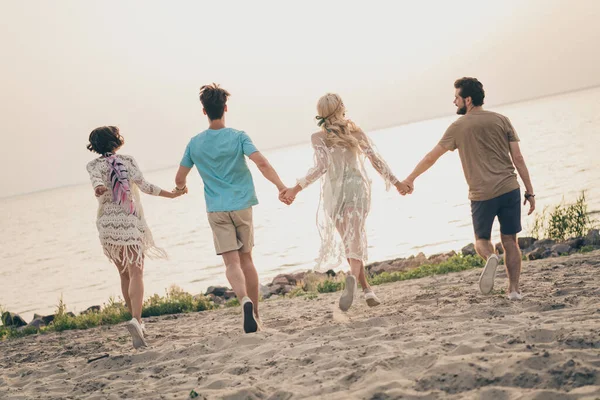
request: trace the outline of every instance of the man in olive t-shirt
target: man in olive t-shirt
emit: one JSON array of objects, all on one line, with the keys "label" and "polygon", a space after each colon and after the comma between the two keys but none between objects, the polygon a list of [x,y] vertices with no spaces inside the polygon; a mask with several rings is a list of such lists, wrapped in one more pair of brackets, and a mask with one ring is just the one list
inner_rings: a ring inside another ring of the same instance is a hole
[{"label": "man in olive t-shirt", "polygon": [[448,128],[438,145],[423,158],[404,182],[410,186],[410,194],[414,187],[414,180],[432,166],[444,153],[458,149],[465,177],[468,184],[474,230],[476,239],[476,251],[487,262],[479,280],[480,289],[485,295],[493,290],[496,269],[499,261],[491,241],[491,232],[494,219],[498,217],[501,233],[501,239],[505,252],[505,262],[509,279],[509,299],[520,300],[519,280],[521,269],[521,255],[516,236],[521,230],[520,188],[515,171],[515,167],[525,185],[524,206],[528,201],[530,205],[528,215],[535,210],[535,197],[528,171],[518,143],[519,138],[508,118],[500,114],[483,110],[482,106],[485,95],[482,84],[476,78],[462,78],[455,82],[455,96],[454,103],[458,109],[456,114],[463,115]]}]

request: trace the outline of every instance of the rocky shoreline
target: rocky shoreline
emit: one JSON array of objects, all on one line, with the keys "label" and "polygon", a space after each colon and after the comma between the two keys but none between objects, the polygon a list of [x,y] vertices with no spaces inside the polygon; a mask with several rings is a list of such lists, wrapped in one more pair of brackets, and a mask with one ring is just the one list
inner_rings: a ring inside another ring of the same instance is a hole
[{"label": "rocky shoreline", "polygon": [[[596,229],[590,229],[586,236],[573,238],[560,242],[550,239],[544,239],[538,240],[532,237],[518,237],[518,243],[523,255],[523,260],[535,260],[568,255],[600,249],[600,231]],[[328,280],[338,280],[344,276],[343,272],[335,272],[331,270],[324,273],[309,270],[295,273],[278,275],[267,285],[260,285],[260,291],[263,299],[287,295],[298,287],[308,291],[315,287],[316,283]],[[428,257],[421,253],[408,257],[372,263],[366,266],[367,273],[371,277],[384,273],[405,272],[424,265],[433,265],[441,263],[458,254],[454,250],[446,253],[435,254]],[[33,320],[28,323],[19,315],[9,311],[4,311],[1,318],[3,326],[21,329],[32,328],[39,329],[52,324],[55,315],[42,315],[34,314]],[[236,298],[235,294],[230,288],[223,286],[210,286],[205,293],[195,296],[204,296],[211,300],[216,306],[225,306],[227,302]],[[461,249],[462,256],[472,256],[476,255],[474,244],[470,243]],[[84,314],[100,311],[100,306],[94,305],[79,314]],[[501,243],[497,243],[495,249],[502,262],[503,258],[503,249]],[[74,313],[70,312],[66,314],[75,317]]]}]

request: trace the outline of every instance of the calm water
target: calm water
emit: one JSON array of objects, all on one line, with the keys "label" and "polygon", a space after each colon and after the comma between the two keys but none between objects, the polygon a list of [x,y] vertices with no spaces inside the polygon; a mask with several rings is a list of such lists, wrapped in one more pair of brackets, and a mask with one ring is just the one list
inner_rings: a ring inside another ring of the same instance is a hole
[{"label": "calm water", "polygon": [[[95,228],[96,202],[89,184],[0,200],[0,305],[29,319],[34,312],[51,312],[62,294],[70,310],[80,311],[93,304],[102,304],[111,296],[120,296],[118,272],[103,256]],[[584,189],[592,212],[600,210],[600,132],[600,88],[493,109],[509,116],[521,138],[521,145],[528,164],[537,196],[539,210],[562,200],[572,201]],[[414,195],[403,198],[394,191],[386,192],[381,178],[371,169],[373,184],[372,210],[368,221],[369,257],[371,262],[423,252],[427,254],[459,248],[473,240],[467,191],[457,152],[446,154],[429,172],[417,180]],[[173,283],[192,293],[201,293],[211,284],[227,284],[220,258],[214,254],[211,231],[206,220],[201,181],[194,171],[189,182],[190,195],[174,200],[144,196],[143,202],[147,219],[157,243],[168,251],[170,260],[146,261],[146,294],[162,293]],[[315,224],[319,188],[317,184],[302,192],[290,208],[278,202],[276,189],[253,168],[260,204],[255,209],[255,260],[262,281],[266,282],[279,273],[311,268],[318,251],[319,239]],[[381,130],[371,134],[372,139],[399,178],[406,176],[425,153],[436,144],[446,127],[457,117],[453,116]],[[308,144],[265,152],[287,185],[292,185],[312,165],[312,153]],[[172,187],[174,169],[146,174],[148,180],[167,189]],[[533,217],[523,217],[525,229],[533,223]]]}]

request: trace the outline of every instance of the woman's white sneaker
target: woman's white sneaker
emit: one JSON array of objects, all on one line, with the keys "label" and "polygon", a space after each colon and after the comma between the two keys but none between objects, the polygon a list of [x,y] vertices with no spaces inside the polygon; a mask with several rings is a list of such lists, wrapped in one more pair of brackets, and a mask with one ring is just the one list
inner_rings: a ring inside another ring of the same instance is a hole
[{"label": "woman's white sneaker", "polygon": [[381,302],[372,290],[370,291],[365,292],[365,298],[366,302],[369,307],[373,307],[377,306],[381,304]]},{"label": "woman's white sneaker", "polygon": [[144,339],[144,336],[141,325],[136,318],[131,318],[133,319],[125,324],[132,338],[133,342],[133,348],[148,347]]},{"label": "woman's white sneaker", "polygon": [[348,310],[351,306],[353,302],[355,293],[357,288],[357,284],[356,279],[353,275],[348,275],[346,278],[346,285],[344,290],[339,300],[339,308],[344,312]]}]

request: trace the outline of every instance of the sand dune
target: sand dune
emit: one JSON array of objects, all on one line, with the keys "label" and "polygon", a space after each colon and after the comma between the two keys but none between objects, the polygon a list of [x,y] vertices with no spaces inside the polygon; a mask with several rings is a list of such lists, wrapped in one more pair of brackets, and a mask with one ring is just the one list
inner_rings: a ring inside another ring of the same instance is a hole
[{"label": "sand dune", "polygon": [[[338,294],[321,295],[314,299],[298,298],[261,302],[265,331],[245,336],[241,330],[241,312],[239,308],[147,319],[149,348],[139,352],[131,349],[130,340],[124,325],[24,338],[0,343],[0,398],[5,399],[187,399],[192,388],[199,394],[199,399],[447,399],[600,399],[600,256],[597,252],[525,263],[522,279],[525,298],[520,302],[510,302],[498,291],[489,297],[478,294],[476,284],[479,270],[384,285],[375,288],[384,305],[370,310],[360,297],[347,314],[336,309]],[[496,279],[496,289],[504,288],[506,277],[502,272]],[[86,360],[106,353],[110,356],[90,363]]]}]

